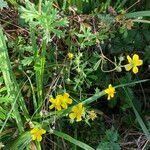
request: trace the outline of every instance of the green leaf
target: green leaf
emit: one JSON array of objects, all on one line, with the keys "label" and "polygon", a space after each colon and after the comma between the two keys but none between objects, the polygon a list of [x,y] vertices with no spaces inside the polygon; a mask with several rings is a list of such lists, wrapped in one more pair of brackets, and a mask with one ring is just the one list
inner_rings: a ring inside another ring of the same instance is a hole
[{"label": "green leaf", "polygon": [[121,150],[121,148],[119,144],[118,143],[110,142],[101,142],[97,148],[96,150]]},{"label": "green leaf", "polygon": [[0,0],[0,9],[4,8],[5,6],[5,8],[8,7],[7,2],[3,0]]},{"label": "green leaf", "polygon": [[54,134],[55,135],[68,141],[71,143],[72,143],[78,146],[83,149],[88,150],[95,150],[93,148],[86,144],[80,141],[75,139],[68,135],[62,132],[56,131],[55,129]]},{"label": "green leaf", "polygon": [[93,69],[96,70],[97,70],[101,62],[101,60],[98,60],[94,66]]},{"label": "green leaf", "polygon": [[136,118],[137,118],[138,122],[140,125],[144,133],[148,140],[150,140],[150,135],[149,131],[146,126],[138,112],[133,103],[133,101],[131,97],[133,96],[131,95],[128,89],[123,87],[124,90],[130,102],[135,114]]},{"label": "green leaf", "polygon": [[8,150],[22,150],[28,146],[32,139],[31,138],[30,132],[28,132],[30,131],[26,132],[22,134],[14,141],[13,142],[11,145],[8,145],[10,146],[5,148]]},{"label": "green leaf", "polygon": [[112,128],[106,131],[106,136],[108,141],[113,142],[117,142],[119,136],[118,133],[114,128],[113,126]]},{"label": "green leaf", "polygon": [[11,112],[14,112],[15,114],[15,119],[20,132],[22,132],[24,131],[22,119],[20,115],[19,109],[19,105],[22,110],[23,110],[25,118],[26,117],[28,117],[28,111],[26,107],[26,105],[24,99],[21,94],[20,91],[19,87],[15,78],[15,76],[12,70],[11,63],[9,57],[7,48],[6,44],[5,37],[3,34],[2,28],[0,26],[0,61],[4,62],[2,63],[0,63],[0,69],[2,72],[2,73],[7,90],[7,92],[10,97],[13,101],[11,109],[7,116],[6,120],[5,120],[1,129],[0,130],[1,133],[4,128],[4,125],[5,127],[7,121],[10,116]]},{"label": "green leaf", "polygon": [[4,120],[6,117],[6,110],[4,110],[0,105],[0,119]]},{"label": "green leaf", "polygon": [[0,104],[3,103],[7,105],[7,104],[12,102],[12,100],[10,96],[9,95],[1,96],[0,94]]},{"label": "green leaf", "polygon": [[31,57],[25,57],[22,61],[21,59],[21,63],[24,65],[22,66],[28,66],[33,62],[34,58],[33,56],[29,56]]},{"label": "green leaf", "polygon": [[128,18],[133,18],[144,17],[149,16],[150,18],[150,11],[140,11],[136,12],[130,13],[125,14],[125,17]]}]

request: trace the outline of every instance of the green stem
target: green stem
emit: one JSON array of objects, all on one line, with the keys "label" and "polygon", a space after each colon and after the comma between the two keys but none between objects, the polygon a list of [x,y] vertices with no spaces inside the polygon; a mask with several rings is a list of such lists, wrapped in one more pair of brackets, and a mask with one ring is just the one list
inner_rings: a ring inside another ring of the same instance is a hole
[{"label": "green stem", "polygon": [[43,83],[44,71],[45,63],[46,47],[46,42],[47,41],[43,40],[41,49],[41,53],[40,55],[38,49],[39,49],[36,43],[36,39],[34,26],[31,23],[30,28],[31,33],[30,35],[32,44],[32,48],[34,52],[34,67],[36,79],[37,93],[38,100],[37,105],[35,101],[34,104],[35,105],[36,105],[35,107],[36,109],[42,106],[43,100]]},{"label": "green stem", "polygon": [[41,14],[42,4],[42,0],[39,0],[39,4],[38,8],[39,14]]},{"label": "green stem", "polygon": [[43,102],[43,81],[44,73],[45,61],[46,47],[46,41],[43,41],[42,45],[42,49],[41,56],[38,56],[38,60],[40,61],[36,62],[39,64],[39,69],[36,70],[36,75],[37,77],[36,76],[37,80],[37,90],[38,94],[37,92],[38,96],[38,107],[41,107]]},{"label": "green stem", "polygon": [[40,142],[37,142],[36,140],[36,146],[37,150],[42,150],[41,147],[41,146]]}]

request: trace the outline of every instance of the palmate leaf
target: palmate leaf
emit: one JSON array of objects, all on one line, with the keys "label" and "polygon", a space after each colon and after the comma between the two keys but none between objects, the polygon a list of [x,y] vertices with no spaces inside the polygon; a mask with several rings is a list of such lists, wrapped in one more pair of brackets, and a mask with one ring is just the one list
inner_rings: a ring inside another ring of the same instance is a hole
[{"label": "palmate leaf", "polygon": [[28,23],[36,28],[38,25],[42,31],[42,32],[40,31],[42,35],[44,40],[47,42],[51,41],[51,33],[53,33],[57,36],[60,37],[64,36],[64,29],[63,31],[58,28],[67,26],[68,23],[67,18],[60,16],[58,11],[57,9],[53,7],[53,1],[45,1],[45,4],[44,2],[41,8],[41,12],[43,13],[40,13],[36,6],[28,0],[26,0],[26,7],[21,6],[20,9],[21,14],[21,18],[22,18]]},{"label": "palmate leaf", "polygon": [[29,1],[27,0],[26,1],[26,7],[25,9],[22,5],[19,10],[20,10],[21,14],[21,18],[25,19],[26,22],[30,22],[33,21],[33,20],[38,18],[39,16],[39,12],[35,9],[35,5]]}]

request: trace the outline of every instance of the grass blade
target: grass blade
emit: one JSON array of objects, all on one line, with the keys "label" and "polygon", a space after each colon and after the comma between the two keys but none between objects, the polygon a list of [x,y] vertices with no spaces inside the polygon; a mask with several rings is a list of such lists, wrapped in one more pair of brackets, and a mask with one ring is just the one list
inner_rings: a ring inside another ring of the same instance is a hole
[{"label": "grass blade", "polygon": [[141,127],[145,135],[150,142],[150,134],[148,130],[141,117],[135,107],[133,103],[131,98],[130,93],[126,87],[126,90],[123,86],[123,88],[129,100],[134,112],[139,124],[140,124]]},{"label": "grass blade", "polygon": [[52,133],[55,135],[68,141],[71,143],[72,143],[78,146],[83,149],[88,150],[95,150],[93,148],[86,144],[80,141],[75,139],[68,135],[62,132],[56,131],[56,130]]},{"label": "grass blade", "polygon": [[126,18],[133,18],[144,17],[149,16],[150,18],[150,11],[139,11],[137,12],[129,13],[125,14]]},{"label": "grass blade", "polygon": [[31,138],[30,132],[28,131],[24,133],[17,138],[13,143],[11,143],[13,144],[8,147],[5,148],[8,150],[22,150],[26,148],[28,146],[32,139]]},{"label": "grass blade", "polygon": [[12,101],[16,101],[15,100],[17,96],[17,103],[15,103],[13,111],[14,115],[19,131],[22,132],[24,131],[23,126],[23,125],[20,114],[18,109],[18,105],[19,103],[20,107],[23,111],[26,118],[28,117],[28,112],[23,98],[20,92],[18,96],[18,94],[19,88],[14,75],[11,68],[11,64],[10,62],[8,53],[5,41],[5,38],[2,31],[2,29],[0,26],[0,62],[0,68],[2,72],[5,84],[5,85],[7,89],[8,94],[12,100]]}]

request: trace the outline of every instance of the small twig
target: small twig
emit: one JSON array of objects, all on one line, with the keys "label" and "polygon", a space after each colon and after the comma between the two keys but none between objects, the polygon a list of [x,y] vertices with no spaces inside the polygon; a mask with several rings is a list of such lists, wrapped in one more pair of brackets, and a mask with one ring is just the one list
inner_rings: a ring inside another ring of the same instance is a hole
[{"label": "small twig", "polygon": [[9,22],[2,19],[0,19],[0,21],[7,23],[13,26],[18,28],[27,32],[29,32],[29,31],[15,24]]},{"label": "small twig", "polygon": [[142,0],[138,0],[128,8],[124,11],[126,12],[134,6]]},{"label": "small twig", "polygon": [[149,23],[150,25],[150,21],[148,20],[138,19],[134,19],[131,21],[135,22],[144,23]]},{"label": "small twig", "polygon": [[142,149],[143,150],[145,150],[145,148],[149,142],[149,140],[147,140]]},{"label": "small twig", "polygon": [[42,0],[39,0],[38,10],[40,15],[41,15],[42,4]]}]

